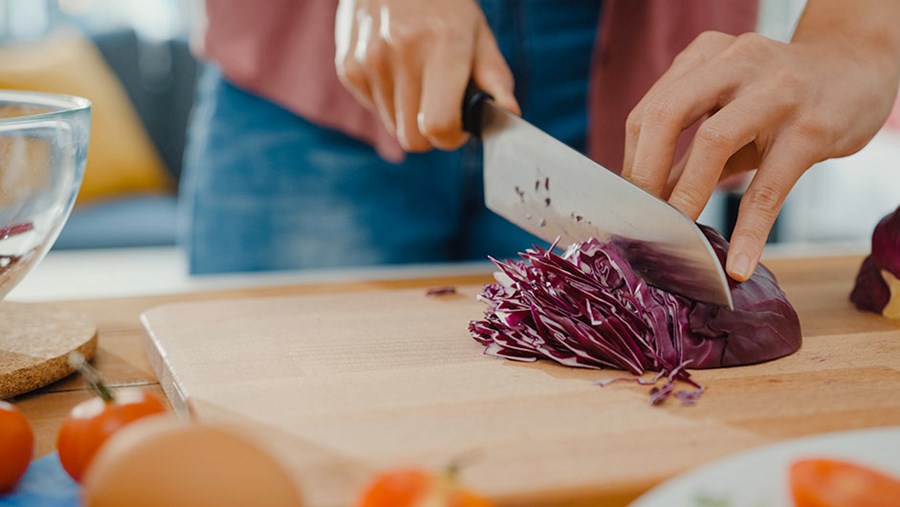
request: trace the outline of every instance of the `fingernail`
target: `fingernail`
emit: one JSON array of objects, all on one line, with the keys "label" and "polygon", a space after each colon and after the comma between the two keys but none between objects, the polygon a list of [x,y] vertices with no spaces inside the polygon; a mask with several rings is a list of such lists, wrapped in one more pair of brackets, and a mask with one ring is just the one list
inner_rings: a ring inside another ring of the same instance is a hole
[{"label": "fingernail", "polygon": [[741,253],[736,255],[728,269],[735,279],[742,281],[749,279],[751,275],[750,270],[750,259],[748,255]]}]

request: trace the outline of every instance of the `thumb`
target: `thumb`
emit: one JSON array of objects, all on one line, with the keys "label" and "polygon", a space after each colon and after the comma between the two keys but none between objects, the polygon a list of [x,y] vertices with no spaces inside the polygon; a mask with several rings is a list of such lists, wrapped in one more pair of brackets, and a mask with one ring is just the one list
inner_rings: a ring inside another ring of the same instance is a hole
[{"label": "thumb", "polygon": [[511,71],[499,49],[494,37],[486,23],[481,24],[476,43],[472,74],[473,81],[483,90],[492,96],[498,105],[520,116],[521,110],[513,92],[514,88],[514,79]]}]

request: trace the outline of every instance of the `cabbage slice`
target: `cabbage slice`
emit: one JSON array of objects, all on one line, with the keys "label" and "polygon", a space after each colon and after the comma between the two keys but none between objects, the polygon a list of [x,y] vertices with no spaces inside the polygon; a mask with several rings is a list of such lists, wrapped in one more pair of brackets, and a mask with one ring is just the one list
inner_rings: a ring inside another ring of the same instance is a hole
[{"label": "cabbage slice", "polygon": [[[802,345],[799,318],[770,271],[761,264],[747,282],[730,281],[735,310],[691,300],[649,285],[634,272],[623,253],[628,246],[618,241],[603,242],[592,239],[572,246],[562,255],[537,247],[526,250],[518,260],[493,261],[500,270],[495,277],[498,282],[484,287],[478,298],[487,305],[484,318],[469,324],[470,335],[485,347],[486,354],[518,361],[552,360],[567,366],[626,370],[636,376],[652,371],[660,373],[650,381],[640,380],[641,384],[665,383],[651,390],[651,404],[661,403],[671,394],[686,403],[693,403],[702,392],[702,387],[692,380],[688,369],[743,365],[774,359],[795,352]],[[711,228],[701,226],[723,264],[728,246],[724,238]],[[693,390],[674,390],[676,380],[693,386]]]}]

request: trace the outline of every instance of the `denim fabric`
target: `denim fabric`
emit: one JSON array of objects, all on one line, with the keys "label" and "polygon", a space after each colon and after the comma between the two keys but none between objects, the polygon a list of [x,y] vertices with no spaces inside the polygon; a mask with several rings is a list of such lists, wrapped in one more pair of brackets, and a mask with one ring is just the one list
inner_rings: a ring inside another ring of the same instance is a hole
[{"label": "denim fabric", "polygon": [[[193,115],[181,188],[180,239],[188,254],[191,273],[206,273],[449,261],[509,257],[539,241],[485,209],[483,201],[480,143],[473,141],[457,151],[408,155],[399,165],[381,160],[371,147],[334,130],[319,127],[262,98],[231,85],[214,67],[206,68],[198,86],[198,102]],[[585,150],[587,83],[602,0],[485,0],[480,3],[516,78],[516,91],[526,119],[577,149]]]}]

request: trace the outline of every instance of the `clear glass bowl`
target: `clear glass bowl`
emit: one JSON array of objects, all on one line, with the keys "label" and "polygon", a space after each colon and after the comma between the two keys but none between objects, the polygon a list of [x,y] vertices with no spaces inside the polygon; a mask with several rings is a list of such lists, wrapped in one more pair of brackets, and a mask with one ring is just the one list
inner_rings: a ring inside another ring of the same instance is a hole
[{"label": "clear glass bowl", "polygon": [[82,180],[89,136],[91,103],[84,98],[37,93],[0,90],[0,300],[45,256],[57,238],[71,211]]}]

